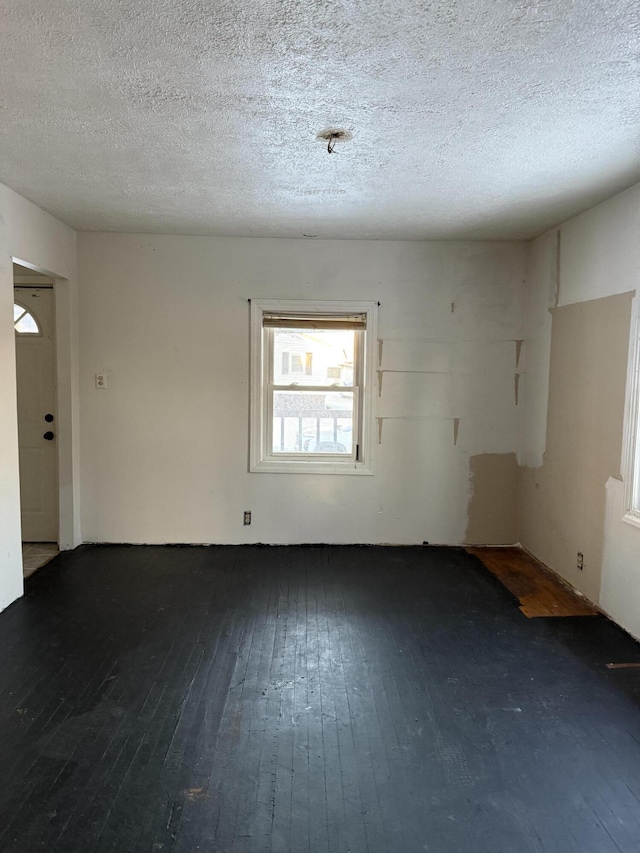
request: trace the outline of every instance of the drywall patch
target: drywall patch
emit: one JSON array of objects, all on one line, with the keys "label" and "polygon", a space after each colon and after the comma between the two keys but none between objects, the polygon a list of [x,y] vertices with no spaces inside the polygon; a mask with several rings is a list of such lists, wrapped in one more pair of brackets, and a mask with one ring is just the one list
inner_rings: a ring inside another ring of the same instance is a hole
[{"label": "drywall patch", "polygon": [[516,507],[518,468],[515,452],[507,454],[481,454],[470,457],[470,471],[471,489],[468,510],[468,522],[465,538],[465,544],[514,544],[517,540],[517,516]]},{"label": "drywall patch", "polygon": [[[606,484],[610,477],[619,478],[632,293],[626,293],[552,309],[552,323],[547,431],[547,447],[541,468],[522,467],[519,472],[518,509],[518,538],[527,550],[595,602],[599,604],[604,537]],[[584,553],[584,570],[577,570],[577,552]]]}]

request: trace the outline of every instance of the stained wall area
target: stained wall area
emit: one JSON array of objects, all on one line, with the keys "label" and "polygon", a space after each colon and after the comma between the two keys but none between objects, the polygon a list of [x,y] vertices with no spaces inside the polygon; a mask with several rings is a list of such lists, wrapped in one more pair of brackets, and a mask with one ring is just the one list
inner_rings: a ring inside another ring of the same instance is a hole
[{"label": "stained wall area", "polygon": [[[630,321],[640,265],[640,186],[636,186],[539,237],[531,246],[526,297],[522,420],[519,451],[518,528],[521,544],[600,606],[635,636],[640,636],[640,570],[637,558],[640,546],[640,530],[622,521],[622,451]],[[584,569],[577,569],[577,551],[584,553]]]},{"label": "stained wall area", "polygon": [[[517,363],[521,346],[526,244],[320,241],[101,234],[78,234],[80,278],[83,538],[87,541],[144,542],[254,542],[413,543],[425,541],[458,544],[465,540],[472,483],[470,457],[485,456],[481,474],[490,495],[493,482],[515,489],[516,468],[506,470],[500,456],[516,453],[519,427],[516,387]],[[379,358],[376,403],[375,475],[371,477],[251,473],[247,472],[249,359],[248,298],[379,300]],[[516,541],[515,523],[505,522],[498,528],[478,520],[471,533],[475,542]],[[108,388],[95,390],[95,372],[107,371]],[[242,510],[252,510],[252,526],[242,527]],[[500,476],[489,476],[493,465]]]}]

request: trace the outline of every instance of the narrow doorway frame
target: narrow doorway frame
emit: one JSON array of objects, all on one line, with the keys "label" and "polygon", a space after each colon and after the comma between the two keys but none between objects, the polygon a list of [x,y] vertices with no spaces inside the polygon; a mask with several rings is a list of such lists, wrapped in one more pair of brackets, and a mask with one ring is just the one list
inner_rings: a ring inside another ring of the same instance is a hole
[{"label": "narrow doorway frame", "polygon": [[53,283],[55,326],[55,367],[57,407],[57,429],[56,436],[58,479],[58,546],[60,551],[74,549],[81,541],[76,498],[78,491],[77,441],[74,435],[74,425],[77,421],[77,395],[73,393],[78,384],[73,372],[78,360],[74,358],[74,344],[73,301],[69,279],[23,259],[12,256],[12,263],[51,279]]}]

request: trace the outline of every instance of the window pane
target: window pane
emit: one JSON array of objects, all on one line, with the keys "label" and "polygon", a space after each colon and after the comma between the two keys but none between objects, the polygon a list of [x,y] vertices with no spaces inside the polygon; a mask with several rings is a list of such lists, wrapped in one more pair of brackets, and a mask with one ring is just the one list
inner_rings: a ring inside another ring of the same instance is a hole
[{"label": "window pane", "polygon": [[39,331],[37,324],[33,316],[27,313],[15,324],[15,328],[19,333],[26,334],[37,334]]},{"label": "window pane", "polygon": [[353,444],[352,440],[353,418],[353,392],[274,391],[273,404],[273,423],[272,452],[337,453],[351,453]]},{"label": "window pane", "polygon": [[25,312],[26,309],[21,306],[14,303],[14,322],[20,318]]},{"label": "window pane", "polygon": [[349,386],[353,384],[355,331],[351,330],[312,330],[275,328],[273,332],[274,338],[274,354],[273,363],[274,369],[273,384],[290,384],[294,382],[307,385],[340,385]]}]

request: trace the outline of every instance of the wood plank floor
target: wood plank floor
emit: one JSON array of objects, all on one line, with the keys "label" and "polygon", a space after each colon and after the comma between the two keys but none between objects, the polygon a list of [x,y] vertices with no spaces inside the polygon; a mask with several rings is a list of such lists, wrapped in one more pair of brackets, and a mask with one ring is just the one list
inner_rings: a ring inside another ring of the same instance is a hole
[{"label": "wood plank floor", "polygon": [[485,566],[518,598],[521,612],[529,618],[559,616],[592,616],[598,613],[597,609],[562,582],[560,578],[520,548],[470,547],[467,552],[478,557]]},{"label": "wood plank floor", "polygon": [[262,850],[306,853],[638,853],[640,844],[640,668],[608,668],[606,664],[640,662],[640,647],[604,617],[522,619],[516,599],[464,549],[323,547],[85,547],[57,557],[27,581],[27,595],[0,615],[0,850],[4,853],[155,853],[257,853]]}]

